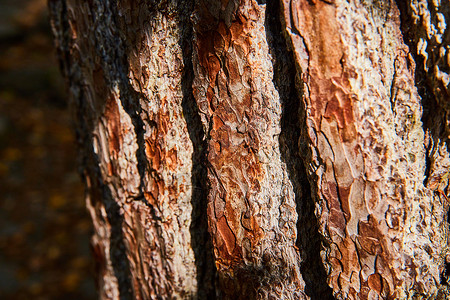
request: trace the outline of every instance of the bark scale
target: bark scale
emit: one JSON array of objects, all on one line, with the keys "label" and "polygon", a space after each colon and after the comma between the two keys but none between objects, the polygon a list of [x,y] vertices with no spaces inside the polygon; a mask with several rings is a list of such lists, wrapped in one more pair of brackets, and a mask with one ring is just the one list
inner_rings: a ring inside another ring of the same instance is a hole
[{"label": "bark scale", "polygon": [[87,185],[87,206],[94,222],[93,251],[97,259],[100,297],[105,299],[210,298],[307,299],[367,299],[446,298],[449,269],[446,264],[448,229],[445,190],[448,184],[448,74],[448,36],[445,25],[450,5],[436,1],[383,1],[306,0],[258,1],[253,0],[199,1],[87,1],[67,0],[49,2],[56,44],[69,87],[79,143],[82,172]]}]

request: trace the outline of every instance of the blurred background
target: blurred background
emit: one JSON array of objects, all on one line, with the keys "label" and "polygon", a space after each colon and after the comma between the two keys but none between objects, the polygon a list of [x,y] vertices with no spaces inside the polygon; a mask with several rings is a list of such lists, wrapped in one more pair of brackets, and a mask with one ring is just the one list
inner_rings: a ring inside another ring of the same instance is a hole
[{"label": "blurred background", "polygon": [[84,189],[76,169],[76,152],[70,114],[67,110],[66,94],[63,81],[59,72],[48,19],[46,0],[0,0],[0,299],[96,299],[92,261],[89,248],[90,220],[84,206]]}]

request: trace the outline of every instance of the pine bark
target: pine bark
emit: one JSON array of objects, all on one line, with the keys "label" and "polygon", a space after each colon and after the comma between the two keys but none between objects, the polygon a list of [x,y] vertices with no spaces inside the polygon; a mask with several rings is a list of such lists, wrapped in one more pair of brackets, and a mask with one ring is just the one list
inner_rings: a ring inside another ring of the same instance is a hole
[{"label": "pine bark", "polygon": [[99,296],[103,299],[245,299],[444,299],[449,296],[450,256],[448,252],[447,191],[450,164],[449,129],[450,38],[444,21],[450,17],[450,3],[436,0],[385,1],[305,0],[256,1],[252,0],[81,1],[77,0],[49,0],[52,26],[63,72],[68,85],[80,152],[80,169],[87,185],[86,202],[95,228],[91,243],[97,263]]}]

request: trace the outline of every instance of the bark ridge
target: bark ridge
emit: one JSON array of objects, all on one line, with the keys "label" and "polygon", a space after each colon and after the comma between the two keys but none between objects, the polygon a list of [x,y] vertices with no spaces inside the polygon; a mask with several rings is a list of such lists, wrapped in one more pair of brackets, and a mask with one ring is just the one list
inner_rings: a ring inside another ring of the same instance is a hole
[{"label": "bark ridge", "polygon": [[450,165],[448,87],[450,82],[449,39],[445,21],[449,16],[450,4],[434,0],[385,1],[305,0],[258,1],[252,0],[81,1],[77,0],[49,1],[51,22],[64,76],[67,80],[77,131],[81,170],[87,186],[87,206],[94,222],[93,248],[98,264],[98,285],[101,299],[158,299],[162,298],[205,299],[415,299],[419,298],[442,299],[448,296],[449,263],[448,253],[447,190]]}]

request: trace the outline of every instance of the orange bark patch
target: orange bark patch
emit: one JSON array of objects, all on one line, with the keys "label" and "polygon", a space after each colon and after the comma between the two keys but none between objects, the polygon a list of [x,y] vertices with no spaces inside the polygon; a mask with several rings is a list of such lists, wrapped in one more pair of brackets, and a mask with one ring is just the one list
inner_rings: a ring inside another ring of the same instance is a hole
[{"label": "orange bark patch", "polygon": [[154,143],[151,141],[147,140],[146,143],[146,155],[148,159],[151,164],[151,167],[156,170],[158,170],[160,168],[161,164],[161,153],[159,147]]},{"label": "orange bark patch", "polygon": [[310,53],[311,65],[316,66],[321,74],[326,78],[330,78],[341,74],[342,69],[340,62],[343,55],[343,47],[340,39],[339,28],[337,27],[335,5],[330,5],[322,1],[318,1],[313,4],[308,0],[300,0],[294,2],[293,16],[294,25],[299,32],[305,33],[305,37],[308,47]]},{"label": "orange bark patch", "polygon": [[[350,76],[355,76],[353,70],[346,66],[345,61],[344,48],[340,36],[340,29],[336,20],[336,5],[319,1],[299,0],[292,3],[293,22],[297,30],[302,33],[309,57],[307,84],[310,92],[306,105],[314,122],[315,131],[322,131],[326,119],[328,124],[337,124],[336,132],[339,136],[327,136],[333,151],[342,151],[354,142],[357,136],[353,106],[354,105],[349,80]],[[340,185],[339,178],[342,170],[333,169],[343,164],[333,161],[332,157],[323,157],[324,160],[331,159],[325,171],[328,178],[321,191],[325,198],[330,209],[329,226],[337,229],[340,234],[345,234],[347,222],[351,217],[349,198],[350,185]]]},{"label": "orange bark patch", "polygon": [[120,149],[122,142],[123,137],[121,131],[120,115],[118,105],[114,97],[110,96],[107,101],[105,107],[104,115],[108,128],[108,135],[109,133],[108,139],[110,152],[113,157],[116,157]]},{"label": "orange bark patch", "polygon": [[[250,32],[253,28],[253,21],[247,16],[243,16],[239,9],[233,16],[231,24],[218,15],[216,20],[209,23],[211,14],[216,12],[205,12],[205,7],[199,7],[200,21],[196,26],[196,44],[198,59],[203,75],[209,80],[205,85],[207,106],[211,108],[207,113],[207,117],[210,122],[210,138],[208,146],[208,160],[210,164],[208,175],[211,185],[209,197],[210,204],[208,212],[209,225],[211,230],[216,253],[216,260],[228,268],[233,266],[237,260],[242,260],[242,238],[247,237],[254,244],[258,243],[256,230],[260,230],[256,218],[253,217],[248,201],[260,190],[259,182],[264,175],[261,164],[256,155],[260,148],[259,132],[246,126],[239,126],[245,122],[251,123],[259,113],[254,113],[255,107],[250,86],[251,75],[252,70],[247,57],[250,51],[251,39]],[[204,99],[197,99],[200,106]],[[238,127],[242,128],[239,132]]]},{"label": "orange bark patch", "polygon": [[358,240],[360,243],[362,248],[370,254],[375,255],[375,254],[382,255],[383,251],[382,246],[383,233],[379,230],[376,222],[372,216],[370,216],[368,221],[359,221],[359,225],[358,232],[359,233]]},{"label": "orange bark patch", "polygon": [[382,278],[380,274],[374,273],[375,274],[371,274],[368,278],[368,285],[371,289],[375,291],[379,294],[381,294],[383,286],[383,282]]},{"label": "orange bark patch", "polygon": [[173,149],[172,149],[168,151],[166,161],[167,166],[171,171],[175,171],[175,170],[177,166],[177,150]]},{"label": "orange bark patch", "polygon": [[309,52],[310,64],[309,68],[310,78],[309,84],[311,92],[311,109],[317,124],[320,128],[321,118],[335,118],[340,128],[345,129],[343,135],[344,140],[353,140],[356,136],[356,132],[353,125],[354,121],[353,106],[351,95],[349,93],[349,84],[348,79],[353,75],[353,71],[345,69],[344,54],[339,28],[337,27],[335,7],[322,1],[318,1],[314,3],[306,0],[299,0],[294,3],[293,16],[294,24],[298,31],[304,33],[304,39]]},{"label": "orange bark patch", "polygon": [[222,238],[225,243],[228,254],[231,255],[234,251],[236,244],[236,240],[235,236],[230,228],[226,219],[223,215],[217,222],[217,228]]}]

